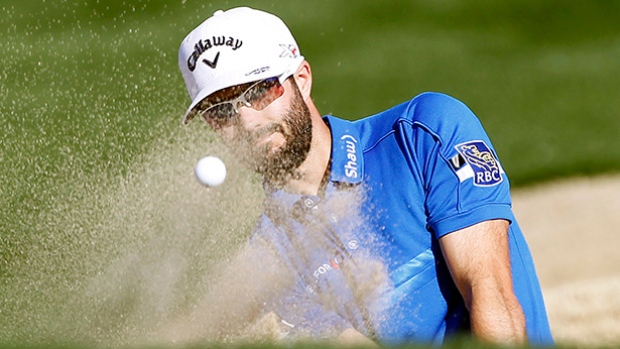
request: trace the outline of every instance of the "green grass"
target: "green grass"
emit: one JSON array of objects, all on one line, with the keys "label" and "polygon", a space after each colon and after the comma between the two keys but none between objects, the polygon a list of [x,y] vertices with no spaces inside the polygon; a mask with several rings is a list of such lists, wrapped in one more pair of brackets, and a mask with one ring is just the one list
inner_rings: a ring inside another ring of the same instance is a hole
[{"label": "green grass", "polygon": [[[180,40],[215,9],[244,4],[239,1],[135,1],[114,2],[98,1],[4,1],[0,6],[0,133],[0,342],[36,343],[65,338],[82,338],[58,324],[85,322],[78,312],[84,299],[66,302],[74,293],[83,293],[93,279],[128,252],[118,246],[131,246],[130,252],[158,260],[146,252],[154,240],[197,255],[189,263],[195,271],[176,284],[183,295],[174,305],[188,305],[201,293],[200,276],[210,268],[204,265],[231,252],[214,244],[212,236],[181,240],[178,234],[166,239],[170,231],[183,224],[183,234],[193,235],[204,225],[230,226],[230,212],[245,210],[248,218],[238,220],[240,228],[220,228],[233,246],[243,239],[257,210],[254,206],[214,205],[203,218],[179,222],[173,217],[199,213],[183,204],[201,205],[200,195],[185,200],[181,193],[196,191],[190,184],[192,162],[208,149],[218,149],[211,133],[201,124],[182,129],[179,120],[189,102],[176,62]],[[321,112],[354,119],[377,112],[428,90],[445,92],[463,100],[482,118],[515,188],[561,177],[619,172],[620,150],[618,146],[620,103],[615,94],[620,90],[620,38],[620,3],[608,1],[512,0],[491,2],[445,1],[254,1],[252,6],[276,12],[289,24],[314,72],[314,98]],[[104,301],[94,304],[87,324],[100,326],[93,336],[103,343],[115,332],[121,343],[132,320],[110,326],[109,318],[129,315],[125,307],[136,307],[120,297],[112,308]],[[108,315],[97,315],[98,309],[107,309]],[[157,200],[169,200],[163,209]],[[248,175],[254,185],[260,181]]]},{"label": "green grass", "polygon": [[[273,349],[282,348],[305,349],[314,349],[318,348],[325,349],[332,349],[343,348],[343,346],[323,343],[319,344],[315,343],[298,343],[294,345],[276,345],[265,343],[229,344],[215,343],[210,344],[202,343],[185,346],[184,348],[189,349],[201,349],[205,348],[214,349],[226,348],[231,349]],[[441,348],[450,349],[490,349],[497,348],[497,346],[478,342],[470,339],[459,339],[458,341],[448,342]],[[78,349],[90,347],[86,345],[66,344],[58,343],[60,344],[32,345],[7,345],[2,347],[6,349]],[[429,349],[434,347],[427,345],[411,345],[409,346],[387,346],[384,348],[401,349]],[[164,346],[156,346],[126,346],[120,348],[129,349],[139,348],[160,349],[167,348]],[[355,348],[361,346],[348,346],[345,348]],[[99,348],[106,348],[105,345]],[[360,348],[368,348],[364,346]],[[564,348],[569,349],[569,347]]]}]

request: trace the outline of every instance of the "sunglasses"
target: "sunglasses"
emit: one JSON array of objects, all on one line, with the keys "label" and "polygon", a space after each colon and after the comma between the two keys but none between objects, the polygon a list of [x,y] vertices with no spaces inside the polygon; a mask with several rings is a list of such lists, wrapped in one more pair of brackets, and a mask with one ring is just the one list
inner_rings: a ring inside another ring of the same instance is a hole
[{"label": "sunglasses", "polygon": [[201,107],[197,112],[201,115],[203,119],[213,127],[217,129],[231,125],[239,114],[239,108],[242,106],[249,107],[255,110],[260,111],[264,109],[284,93],[284,88],[280,83],[278,77],[274,77],[254,82],[237,97],[231,100],[212,104],[208,101],[201,102]]}]

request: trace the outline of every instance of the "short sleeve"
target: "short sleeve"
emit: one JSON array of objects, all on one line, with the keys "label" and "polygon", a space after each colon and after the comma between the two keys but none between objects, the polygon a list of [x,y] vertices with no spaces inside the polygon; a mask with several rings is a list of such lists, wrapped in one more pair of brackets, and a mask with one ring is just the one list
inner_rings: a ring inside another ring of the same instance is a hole
[{"label": "short sleeve", "polygon": [[438,237],[489,219],[512,219],[509,182],[490,140],[478,118],[465,104],[451,97],[442,94],[428,93],[415,98],[409,108],[414,132],[412,143],[419,160],[418,167],[423,179],[426,193],[425,202],[428,218],[427,224]]}]

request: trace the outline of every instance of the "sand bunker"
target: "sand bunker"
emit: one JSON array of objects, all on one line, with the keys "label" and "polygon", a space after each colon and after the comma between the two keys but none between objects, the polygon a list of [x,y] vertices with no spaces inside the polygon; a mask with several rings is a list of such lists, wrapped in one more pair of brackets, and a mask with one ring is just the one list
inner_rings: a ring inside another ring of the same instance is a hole
[{"label": "sand bunker", "polygon": [[531,187],[513,192],[514,209],[532,250],[542,285],[552,329],[557,342],[578,344],[607,345],[620,343],[620,254],[617,250],[620,246],[620,176],[602,176],[604,177],[574,179]]}]

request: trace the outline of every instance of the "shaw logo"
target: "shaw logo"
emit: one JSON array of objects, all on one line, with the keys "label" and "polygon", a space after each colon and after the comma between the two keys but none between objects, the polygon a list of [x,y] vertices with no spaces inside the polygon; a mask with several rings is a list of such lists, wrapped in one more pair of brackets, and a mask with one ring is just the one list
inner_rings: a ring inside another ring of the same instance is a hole
[{"label": "shaw logo", "polygon": [[[466,163],[470,165],[473,172],[474,184],[477,186],[491,186],[496,185],[503,181],[502,172],[500,165],[493,153],[484,141],[479,140],[477,141],[472,141],[456,145],[455,148],[463,158]],[[452,167],[456,167],[454,162]]]},{"label": "shaw logo", "polygon": [[[192,73],[195,69],[199,58],[200,58],[201,54],[214,47],[220,46],[224,46],[231,47],[233,51],[241,47],[243,43],[241,40],[230,37],[226,38],[226,36],[214,36],[210,39],[200,40],[194,45],[194,50],[188,58],[187,63],[188,68]],[[204,60],[203,58],[203,62],[212,68],[214,68],[217,66],[217,62],[219,58],[219,51],[213,61]]]},{"label": "shaw logo", "polygon": [[358,161],[356,153],[357,153],[357,140],[353,136],[349,135],[344,135],[340,138],[344,143],[346,152],[346,156],[348,160],[344,167],[345,175],[350,178],[357,178],[359,174]]}]

